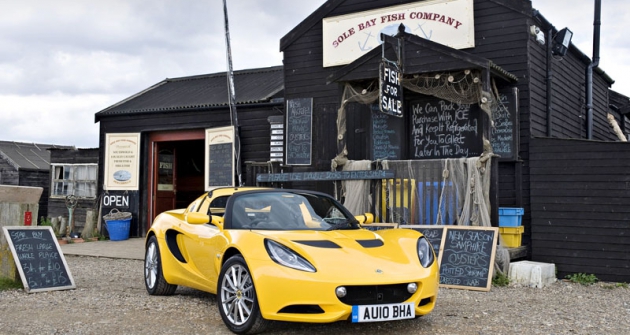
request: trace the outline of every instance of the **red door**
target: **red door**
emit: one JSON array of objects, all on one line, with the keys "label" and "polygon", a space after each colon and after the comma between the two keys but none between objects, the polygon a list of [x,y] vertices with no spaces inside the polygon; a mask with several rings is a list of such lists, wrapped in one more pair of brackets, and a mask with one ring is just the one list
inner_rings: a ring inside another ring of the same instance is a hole
[{"label": "red door", "polygon": [[154,195],[155,193],[154,209],[153,213],[157,215],[162,212],[176,208],[176,195],[177,191],[176,187],[177,183],[176,176],[176,151],[175,147],[166,143],[160,143],[158,142],[156,146],[156,151],[154,165],[155,176],[154,185]]}]

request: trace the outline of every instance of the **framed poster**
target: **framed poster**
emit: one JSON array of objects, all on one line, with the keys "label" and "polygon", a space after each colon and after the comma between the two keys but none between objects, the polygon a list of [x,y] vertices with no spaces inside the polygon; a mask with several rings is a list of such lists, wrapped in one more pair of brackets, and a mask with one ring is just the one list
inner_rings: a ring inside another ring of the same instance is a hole
[{"label": "framed poster", "polygon": [[139,184],[140,138],[140,133],[106,133],[106,140],[104,170],[104,190],[139,190]]},{"label": "framed poster", "polygon": [[234,148],[235,128],[232,126],[225,127],[206,129],[206,134],[205,185],[205,190],[210,190],[217,187],[228,186],[234,186],[234,160],[235,162]]}]

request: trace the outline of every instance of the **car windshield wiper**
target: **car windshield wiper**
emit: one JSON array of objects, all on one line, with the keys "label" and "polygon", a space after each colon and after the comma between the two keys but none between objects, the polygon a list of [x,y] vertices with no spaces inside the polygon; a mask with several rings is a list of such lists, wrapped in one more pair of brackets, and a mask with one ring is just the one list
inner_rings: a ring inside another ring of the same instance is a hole
[{"label": "car windshield wiper", "polygon": [[325,230],[328,231],[337,230],[352,229],[356,229],[358,226],[358,221],[355,220],[357,219],[347,219],[340,222],[334,224]]}]

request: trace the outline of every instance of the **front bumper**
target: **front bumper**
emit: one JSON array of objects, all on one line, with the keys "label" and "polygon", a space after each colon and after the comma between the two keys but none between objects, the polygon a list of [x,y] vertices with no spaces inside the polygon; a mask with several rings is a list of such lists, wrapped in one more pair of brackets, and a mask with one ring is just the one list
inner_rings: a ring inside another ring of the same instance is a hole
[{"label": "front bumper", "polygon": [[[256,268],[254,282],[262,315],[265,319],[283,321],[325,323],[338,321],[349,320],[352,312],[352,301],[363,301],[367,304],[392,303],[414,303],[416,316],[426,315],[434,309],[437,298],[439,281],[439,275],[436,264],[428,269],[422,269],[413,275],[399,275],[389,276],[377,274],[368,278],[356,278],[348,279],[339,273],[334,280],[319,273],[309,273],[286,268],[279,268],[276,263],[270,264]],[[378,299],[371,301],[369,296],[364,299],[352,299],[348,304],[344,303],[336,296],[335,291],[338,286],[350,287],[357,292],[364,292],[367,296],[375,292],[382,295],[382,301],[378,303]],[[401,287],[406,288],[407,283],[417,283],[418,288],[416,292],[404,300],[398,301],[391,301],[402,295],[394,293]]]}]

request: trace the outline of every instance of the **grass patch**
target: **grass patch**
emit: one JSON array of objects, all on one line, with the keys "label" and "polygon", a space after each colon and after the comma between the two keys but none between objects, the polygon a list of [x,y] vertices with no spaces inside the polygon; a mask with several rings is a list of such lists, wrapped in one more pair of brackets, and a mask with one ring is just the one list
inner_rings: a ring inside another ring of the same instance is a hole
[{"label": "grass patch", "polygon": [[621,288],[628,289],[629,286],[628,283],[623,282],[625,283],[612,283],[602,284],[602,288],[613,290],[611,289]]},{"label": "grass patch", "polygon": [[498,273],[493,277],[492,282],[492,284],[493,286],[502,287],[509,285],[510,281],[507,275],[506,275],[502,273]]},{"label": "grass patch", "polygon": [[590,285],[595,283],[599,280],[598,279],[594,274],[577,273],[575,274],[567,275],[565,278],[571,281],[571,282],[580,284],[585,285]]},{"label": "grass patch", "polygon": [[8,290],[13,289],[19,289],[23,288],[22,283],[19,281],[15,281],[11,279],[7,278],[4,278],[0,277],[0,291]]}]

